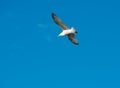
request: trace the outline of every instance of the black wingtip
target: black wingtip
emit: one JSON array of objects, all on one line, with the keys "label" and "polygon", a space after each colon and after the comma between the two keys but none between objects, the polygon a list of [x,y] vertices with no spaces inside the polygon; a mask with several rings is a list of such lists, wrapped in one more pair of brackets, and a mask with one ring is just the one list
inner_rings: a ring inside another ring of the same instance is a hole
[{"label": "black wingtip", "polygon": [[79,43],[74,43],[75,45],[79,45]]},{"label": "black wingtip", "polygon": [[55,13],[52,13],[51,15],[54,20],[56,16],[57,17]]},{"label": "black wingtip", "polygon": [[50,14],[53,16],[55,16],[55,13]]}]

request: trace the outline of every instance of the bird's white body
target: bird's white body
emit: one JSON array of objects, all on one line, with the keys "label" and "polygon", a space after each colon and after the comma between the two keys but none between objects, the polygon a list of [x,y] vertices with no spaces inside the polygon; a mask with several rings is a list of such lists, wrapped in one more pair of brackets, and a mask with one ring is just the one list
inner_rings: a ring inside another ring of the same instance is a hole
[{"label": "bird's white body", "polygon": [[71,33],[75,34],[76,30],[72,27],[71,29],[64,30],[57,36],[63,36],[67,35]]}]

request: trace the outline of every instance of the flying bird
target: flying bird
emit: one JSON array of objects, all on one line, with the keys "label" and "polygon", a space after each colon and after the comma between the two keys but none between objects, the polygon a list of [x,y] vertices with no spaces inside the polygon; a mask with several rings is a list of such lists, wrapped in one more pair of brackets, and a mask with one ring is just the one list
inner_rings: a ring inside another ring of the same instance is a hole
[{"label": "flying bird", "polygon": [[57,17],[56,14],[53,13],[51,14],[54,21],[57,25],[61,27],[62,31],[58,36],[66,36],[67,35],[69,40],[73,43],[77,45],[79,44],[77,38],[76,40],[75,35],[77,32],[74,27],[68,28],[69,27],[65,25],[67,24],[65,24],[60,20],[61,19]]}]

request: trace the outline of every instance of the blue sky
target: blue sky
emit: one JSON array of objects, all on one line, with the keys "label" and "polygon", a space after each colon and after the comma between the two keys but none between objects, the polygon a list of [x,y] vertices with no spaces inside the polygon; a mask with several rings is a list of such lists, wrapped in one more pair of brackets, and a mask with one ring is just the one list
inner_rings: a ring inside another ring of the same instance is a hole
[{"label": "blue sky", "polygon": [[[0,47],[0,88],[120,88],[120,27],[120,9],[119,0],[53,0],[0,0],[0,42],[1,40]],[[80,43],[78,46],[73,44],[65,37],[56,37],[62,31],[53,21],[51,17],[52,12],[56,13],[69,27],[73,26],[77,29],[78,33],[76,36]]]}]

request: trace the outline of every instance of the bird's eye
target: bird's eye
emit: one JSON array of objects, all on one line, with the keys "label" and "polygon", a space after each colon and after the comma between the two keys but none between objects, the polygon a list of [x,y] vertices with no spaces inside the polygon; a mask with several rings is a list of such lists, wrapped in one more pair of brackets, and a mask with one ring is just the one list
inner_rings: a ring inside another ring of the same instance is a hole
[{"label": "bird's eye", "polygon": [[76,30],[75,33],[78,33]]}]

